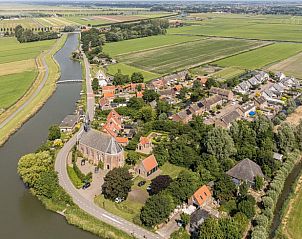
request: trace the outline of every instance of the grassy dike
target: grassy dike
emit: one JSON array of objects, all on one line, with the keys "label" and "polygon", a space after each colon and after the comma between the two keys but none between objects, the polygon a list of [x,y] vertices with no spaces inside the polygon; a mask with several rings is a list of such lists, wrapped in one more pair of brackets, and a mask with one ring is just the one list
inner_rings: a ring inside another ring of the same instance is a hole
[{"label": "grassy dike", "polygon": [[16,131],[31,117],[40,109],[51,95],[52,95],[56,88],[56,82],[60,76],[60,69],[58,64],[54,58],[54,54],[62,48],[66,41],[68,35],[64,34],[61,38],[57,40],[54,46],[48,51],[41,54],[36,60],[37,67],[39,72],[37,77],[32,86],[24,96],[15,104],[4,113],[1,115],[0,122],[2,122],[13,113],[27,101],[35,92],[43,80],[46,73],[42,63],[42,59],[43,55],[49,70],[48,78],[44,86],[37,96],[21,111],[10,121],[1,129],[0,134],[0,146],[4,144],[9,137]]}]

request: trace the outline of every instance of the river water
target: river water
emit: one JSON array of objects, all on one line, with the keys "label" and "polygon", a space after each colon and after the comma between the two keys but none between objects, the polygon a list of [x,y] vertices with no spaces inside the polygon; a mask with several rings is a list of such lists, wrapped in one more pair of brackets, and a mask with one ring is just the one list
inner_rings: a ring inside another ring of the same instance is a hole
[{"label": "river water", "polygon": [[[71,83],[66,84],[60,84],[53,95],[38,113],[20,128],[0,149],[0,239],[95,239],[96,237],[73,226],[68,225],[63,217],[55,213],[46,210],[40,202],[34,197],[30,193],[24,186],[17,173],[17,164],[20,157],[26,154],[33,152],[47,139],[48,129],[51,125],[60,123],[66,115],[74,112],[76,102],[80,97],[81,83]],[[69,58],[71,54],[78,46],[78,34],[70,34],[64,46],[55,56],[61,68],[61,80],[82,79],[82,73],[80,62],[73,61]]]}]

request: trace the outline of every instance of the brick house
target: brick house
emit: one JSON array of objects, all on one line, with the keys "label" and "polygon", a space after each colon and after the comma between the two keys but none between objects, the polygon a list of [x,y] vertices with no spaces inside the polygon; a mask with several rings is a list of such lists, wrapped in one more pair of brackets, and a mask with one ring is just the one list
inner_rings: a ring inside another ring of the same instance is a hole
[{"label": "brick house", "polygon": [[230,101],[234,99],[234,93],[232,91],[225,89],[214,87],[213,86],[210,90],[211,95],[212,94],[215,94],[221,96],[223,100],[225,100]]},{"label": "brick house", "polygon": [[135,167],[135,172],[140,176],[144,178],[150,177],[153,174],[158,170],[158,164],[156,159],[154,155],[151,155],[146,158],[138,163]]},{"label": "brick house", "polygon": [[88,132],[84,132],[81,137],[78,144],[78,149],[83,155],[85,157],[93,162],[96,166],[100,161],[103,162],[105,170],[111,170],[115,168],[124,166],[125,162],[124,156],[124,152],[123,148],[119,145],[113,137],[108,134],[103,133],[96,130],[89,130]]},{"label": "brick house", "polygon": [[198,189],[192,196],[189,200],[189,205],[194,205],[198,207],[202,207],[208,203],[212,198],[212,195],[209,189],[206,185],[204,185]]},{"label": "brick house", "polygon": [[136,152],[147,154],[150,154],[152,152],[153,148],[152,140],[150,138],[146,137],[142,137],[144,136],[140,137],[140,139],[136,149]]},{"label": "brick house", "polygon": [[216,107],[216,106],[221,105],[223,104],[223,100],[221,96],[219,95],[214,95],[210,97],[203,100],[202,103],[204,106],[205,110],[209,111]]}]

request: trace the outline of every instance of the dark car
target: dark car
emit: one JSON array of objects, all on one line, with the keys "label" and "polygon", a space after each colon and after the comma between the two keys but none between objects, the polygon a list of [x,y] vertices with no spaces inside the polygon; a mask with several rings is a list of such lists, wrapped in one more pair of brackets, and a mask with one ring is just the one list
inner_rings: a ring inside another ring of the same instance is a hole
[{"label": "dark car", "polygon": [[139,187],[143,187],[141,186],[145,185],[146,181],[140,181],[138,184]]},{"label": "dark car", "polygon": [[82,189],[86,189],[90,187],[91,183],[90,185],[90,182],[86,182],[82,187]]}]

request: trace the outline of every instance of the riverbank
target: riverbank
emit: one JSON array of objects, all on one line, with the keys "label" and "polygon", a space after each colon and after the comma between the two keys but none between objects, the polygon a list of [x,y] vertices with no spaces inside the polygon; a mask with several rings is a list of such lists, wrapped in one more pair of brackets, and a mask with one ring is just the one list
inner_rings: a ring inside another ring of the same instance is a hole
[{"label": "riverbank", "polygon": [[0,146],[4,144],[9,138],[15,132],[30,118],[40,109],[51,95],[52,95],[56,88],[56,82],[60,76],[60,68],[58,64],[54,58],[54,56],[65,44],[67,37],[65,33],[55,44],[49,51],[40,55],[36,61],[39,72],[37,77],[31,88],[16,104],[1,115],[0,121],[2,126],[0,133]]}]

